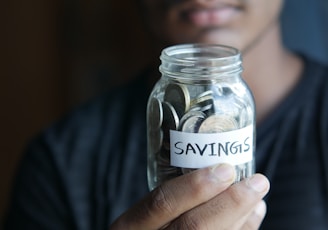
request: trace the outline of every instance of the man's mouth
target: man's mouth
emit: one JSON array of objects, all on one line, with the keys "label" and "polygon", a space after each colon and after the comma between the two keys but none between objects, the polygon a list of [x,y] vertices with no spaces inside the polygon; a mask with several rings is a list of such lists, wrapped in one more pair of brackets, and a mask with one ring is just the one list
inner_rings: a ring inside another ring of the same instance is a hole
[{"label": "man's mouth", "polygon": [[229,5],[223,5],[225,6],[213,7],[199,7],[183,10],[181,15],[184,21],[185,21],[195,26],[202,27],[218,27],[226,25],[234,19],[234,18],[240,10],[242,8]]}]

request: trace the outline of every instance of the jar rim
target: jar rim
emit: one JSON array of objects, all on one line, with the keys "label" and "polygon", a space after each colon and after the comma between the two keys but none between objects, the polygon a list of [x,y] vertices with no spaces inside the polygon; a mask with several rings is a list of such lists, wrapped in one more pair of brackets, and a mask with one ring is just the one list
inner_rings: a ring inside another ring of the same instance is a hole
[{"label": "jar rim", "polygon": [[195,75],[210,76],[226,74],[230,74],[242,71],[242,67],[241,54],[239,50],[233,47],[224,45],[216,44],[205,44],[197,43],[195,44],[182,44],[176,45],[163,49],[160,58],[162,63],[160,67],[160,72],[168,74],[172,76],[183,74],[188,75],[190,74]]},{"label": "jar rim", "polygon": [[213,54],[213,56],[211,57],[205,57],[212,60],[219,60],[235,58],[240,56],[240,52],[238,49],[231,46],[224,45],[218,44],[207,44],[197,43],[193,44],[192,43],[188,44],[181,44],[168,47],[163,49],[161,55],[161,59],[164,58],[162,59],[170,58],[174,60],[182,60],[190,62],[194,61],[183,56],[184,55],[193,53],[194,54],[200,53],[204,54],[208,53],[209,54]]}]

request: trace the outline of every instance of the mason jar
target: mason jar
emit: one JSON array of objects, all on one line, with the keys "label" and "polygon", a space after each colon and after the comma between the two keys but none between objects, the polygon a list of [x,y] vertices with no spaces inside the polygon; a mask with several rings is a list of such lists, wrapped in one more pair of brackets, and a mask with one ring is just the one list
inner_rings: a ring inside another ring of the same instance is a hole
[{"label": "mason jar", "polygon": [[162,75],[154,87],[149,98],[147,108],[148,170],[147,168],[149,190],[153,189],[163,182],[197,169],[221,163],[227,163],[233,165],[236,171],[236,182],[253,174],[255,169],[254,165],[255,139],[255,107],[252,93],[242,77],[242,63],[241,54],[236,48],[219,45],[193,44],[184,44],[165,48],[160,55],[161,63],[159,69]]}]

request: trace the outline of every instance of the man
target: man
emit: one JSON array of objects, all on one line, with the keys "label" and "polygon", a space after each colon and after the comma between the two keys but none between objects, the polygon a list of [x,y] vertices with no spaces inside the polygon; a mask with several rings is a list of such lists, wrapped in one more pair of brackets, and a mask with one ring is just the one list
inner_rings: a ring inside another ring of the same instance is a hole
[{"label": "man", "polygon": [[270,193],[265,197],[267,208],[262,200],[269,190],[269,183],[265,176],[258,174],[237,184],[230,186],[235,176],[230,165],[218,165],[202,169],[168,181],[147,195],[146,166],[146,138],[145,113],[148,93],[157,77],[158,62],[134,82],[117,90],[87,106],[78,110],[48,130],[31,144],[21,167],[7,224],[8,229],[218,229],[258,229],[267,210],[267,214],[262,224],[263,229],[326,229],[328,225],[327,187],[328,127],[328,69],[306,58],[289,52],[282,46],[279,22],[279,15],[283,0],[199,0],[191,1],[157,0],[144,0],[142,6],[146,23],[153,38],[157,57],[163,47],[181,43],[215,43],[233,46],[241,50],[244,58],[244,78],[252,90],[255,98],[257,118],[257,170],[267,176],[271,183]]}]

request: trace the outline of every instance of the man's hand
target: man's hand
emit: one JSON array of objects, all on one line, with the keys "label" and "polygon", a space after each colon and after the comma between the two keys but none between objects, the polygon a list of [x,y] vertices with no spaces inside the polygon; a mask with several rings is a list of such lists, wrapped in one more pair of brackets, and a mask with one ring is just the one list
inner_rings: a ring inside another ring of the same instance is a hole
[{"label": "man's hand", "polygon": [[194,230],[199,229],[214,230],[227,229],[231,230],[238,229],[258,229],[266,213],[266,205],[262,199],[269,190],[269,181],[262,174],[257,174],[238,183],[232,184],[235,177],[234,168],[226,164],[221,164],[216,166],[197,170],[166,182],[155,189],[141,201],[118,218],[111,226],[110,230],[136,230],[165,229]]}]

